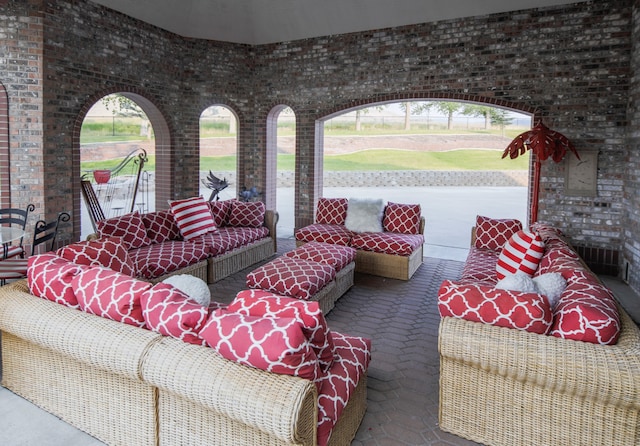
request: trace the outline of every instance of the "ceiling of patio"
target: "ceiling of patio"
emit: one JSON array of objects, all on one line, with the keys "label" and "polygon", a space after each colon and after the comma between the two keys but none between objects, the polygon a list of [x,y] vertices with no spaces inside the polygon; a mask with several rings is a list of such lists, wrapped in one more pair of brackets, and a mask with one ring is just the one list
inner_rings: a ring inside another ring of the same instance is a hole
[{"label": "ceiling of patio", "polygon": [[188,37],[251,44],[263,44],[406,25],[541,7],[553,6],[572,3],[577,1],[548,0],[241,0],[90,0],[135,18],[183,36]]}]

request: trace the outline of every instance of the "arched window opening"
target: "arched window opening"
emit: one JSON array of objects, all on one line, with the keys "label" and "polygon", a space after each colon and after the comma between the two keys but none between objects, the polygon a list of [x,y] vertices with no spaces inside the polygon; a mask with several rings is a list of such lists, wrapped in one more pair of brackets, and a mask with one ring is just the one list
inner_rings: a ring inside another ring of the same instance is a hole
[{"label": "arched window opening", "polygon": [[[154,131],[148,116],[139,104],[129,96],[115,93],[105,96],[96,102],[88,111],[83,121],[80,134],[80,156],[81,174],[85,190],[81,202],[81,239],[95,231],[96,214],[109,218],[135,211],[143,213],[155,211],[155,186],[156,144]],[[98,204],[98,210],[90,197],[92,190]]]},{"label": "arched window opening", "polygon": [[427,223],[425,255],[464,260],[469,246],[469,235],[477,214],[496,218],[519,218],[525,225],[528,220],[530,163],[529,153],[514,160],[501,158],[504,150],[514,137],[532,126],[532,116],[511,110],[475,103],[433,100],[370,104],[364,108],[352,109],[327,117],[322,128],[322,197],[381,198],[387,202],[420,204]]},{"label": "arched window opening", "polygon": [[200,193],[206,200],[226,199],[235,198],[237,194],[237,166],[238,162],[237,151],[237,117],[231,109],[222,105],[215,105],[209,107],[202,112],[199,125],[200,133]]}]

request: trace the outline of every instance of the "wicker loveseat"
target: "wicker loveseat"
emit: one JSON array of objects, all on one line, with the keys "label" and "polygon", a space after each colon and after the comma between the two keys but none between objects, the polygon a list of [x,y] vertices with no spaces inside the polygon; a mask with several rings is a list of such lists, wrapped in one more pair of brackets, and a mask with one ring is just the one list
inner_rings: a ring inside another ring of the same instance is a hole
[{"label": "wicker loveseat", "polygon": [[[333,361],[325,373],[315,381],[296,376],[266,371],[227,359],[211,347],[197,345],[138,326],[109,319],[31,294],[27,279],[0,288],[0,332],[2,364],[2,385],[47,411],[110,445],[262,445],[348,445],[354,437],[366,409],[366,373],[370,352],[369,340],[332,333],[335,347]],[[93,280],[90,276],[118,278],[118,291],[133,289],[166,291],[165,284],[150,284],[101,267],[81,267],[81,272],[62,264],[60,278],[71,286],[67,287],[53,285],[47,290],[68,297],[70,287],[79,295],[92,299],[94,295],[110,292],[105,280]],[[347,405],[338,404],[332,389],[341,386],[350,389],[339,398]],[[183,312],[182,323],[188,325],[187,312]],[[112,292],[114,298],[130,292]],[[92,287],[103,290],[94,293]],[[335,417],[327,421],[327,414]]]},{"label": "wicker loveseat", "polygon": [[[640,445],[640,331],[602,283],[588,269],[558,231],[543,224],[533,227],[545,242],[544,255],[534,277],[555,271],[567,279],[567,286],[551,313],[543,308],[546,298],[540,300],[537,294],[494,289],[497,252],[472,246],[460,280],[443,282],[438,296],[441,313],[450,314],[441,318],[439,333],[440,373],[440,429],[486,445]],[[505,309],[505,296],[532,311],[515,316],[515,305]],[[467,314],[450,317],[452,309],[466,298]],[[539,325],[546,319],[550,325],[546,334],[525,331]],[[525,323],[521,329],[507,328],[516,323]],[[500,318],[511,319],[501,326],[497,323]],[[535,319],[541,323],[530,324]],[[492,320],[479,321],[484,317]]]},{"label": "wicker loveseat", "polygon": [[355,271],[394,279],[409,280],[423,262],[423,252],[425,219],[421,215],[420,206],[392,203],[386,204],[379,218],[380,229],[375,231],[356,231],[348,229],[349,202],[355,201],[344,198],[322,198],[318,201],[315,217],[315,223],[295,230],[296,246],[312,241],[349,246],[356,249]]}]

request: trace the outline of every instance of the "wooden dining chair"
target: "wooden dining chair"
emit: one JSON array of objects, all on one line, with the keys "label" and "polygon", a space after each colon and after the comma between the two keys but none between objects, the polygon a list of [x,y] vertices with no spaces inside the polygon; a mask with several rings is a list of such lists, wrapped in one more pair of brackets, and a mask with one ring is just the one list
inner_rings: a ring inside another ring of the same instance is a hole
[{"label": "wooden dining chair", "polygon": [[[70,215],[66,212],[60,212],[55,220],[48,222],[41,220],[37,221],[35,225],[33,241],[31,249],[31,255],[40,254],[54,249],[60,223],[64,223],[70,221]],[[7,280],[25,278],[27,273],[28,258],[14,258],[0,260],[0,285],[4,285]]]},{"label": "wooden dining chair", "polygon": [[[12,208],[8,208],[0,209],[0,226],[11,226],[16,227],[24,231],[28,220],[29,214],[35,210],[35,206],[33,204],[29,204],[26,209]],[[3,258],[7,259],[18,256],[24,258],[23,237],[19,237],[17,245],[11,242],[3,243]]]}]

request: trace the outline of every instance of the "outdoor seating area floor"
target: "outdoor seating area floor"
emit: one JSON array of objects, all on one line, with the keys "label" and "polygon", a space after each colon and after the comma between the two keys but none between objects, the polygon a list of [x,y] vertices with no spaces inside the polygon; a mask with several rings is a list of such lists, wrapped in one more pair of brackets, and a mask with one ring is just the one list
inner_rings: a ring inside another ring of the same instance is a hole
[{"label": "outdoor seating area floor", "polygon": [[[439,318],[436,298],[442,279],[459,277],[463,265],[463,261],[427,257],[409,282],[356,273],[354,286],[337,302],[335,307],[326,317],[331,329],[348,334],[372,338],[372,356],[368,376],[368,400],[367,411],[352,445],[431,445],[467,446],[478,444],[442,431],[438,428],[438,404],[439,356],[437,351]],[[0,445],[23,446],[98,446],[101,442],[63,422],[0,386]],[[225,303],[230,302],[238,291],[245,288],[246,274],[259,265],[254,265],[210,286],[213,299]],[[618,279],[603,278],[637,323],[640,319],[640,297]],[[280,238],[278,242],[278,255],[295,248],[294,238]]]}]

